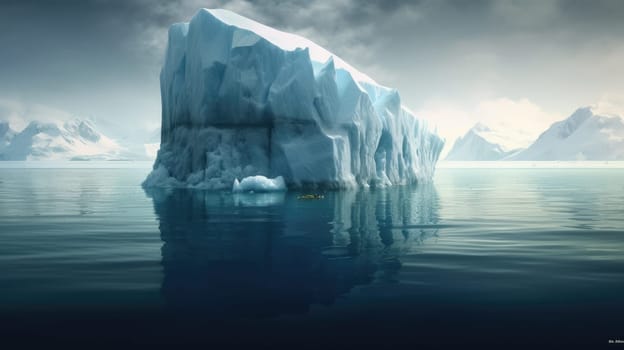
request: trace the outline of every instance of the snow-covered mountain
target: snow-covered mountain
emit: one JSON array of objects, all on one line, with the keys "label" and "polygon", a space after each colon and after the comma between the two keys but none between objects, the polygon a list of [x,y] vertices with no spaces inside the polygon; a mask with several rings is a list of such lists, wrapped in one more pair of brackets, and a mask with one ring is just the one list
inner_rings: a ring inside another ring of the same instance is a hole
[{"label": "snow-covered mountain", "polygon": [[124,155],[123,149],[113,140],[96,131],[92,123],[87,120],[76,119],[63,123],[45,123],[34,121],[29,124],[20,132],[12,131],[7,122],[0,123],[0,160],[99,160],[124,159],[128,154]]},{"label": "snow-covered mountain", "polygon": [[15,135],[15,131],[12,130],[8,122],[2,121],[0,121],[0,153],[7,147]]},{"label": "snow-covered mountain", "polygon": [[380,85],[335,55],[305,38],[276,30],[226,10],[201,9],[189,23],[175,24],[170,28],[165,62],[161,72],[162,116],[162,140],[153,171],[144,182],[144,186],[184,186],[214,189],[231,188],[235,179],[257,175],[274,177],[282,176],[289,186],[315,186],[344,187],[395,184],[429,180],[432,176],[444,140],[429,131],[424,121],[417,118],[403,106],[398,91]]},{"label": "snow-covered mountain", "polygon": [[462,137],[457,139],[445,159],[449,161],[492,161],[501,160],[509,156],[518,152],[520,150],[510,150],[504,146],[504,134],[494,131],[482,123],[477,123]]},{"label": "snow-covered mountain", "polygon": [[553,161],[584,160],[624,160],[624,122],[620,116],[597,115],[591,107],[585,107],[579,109],[566,119],[553,124],[527,149],[511,157],[510,160],[549,160]]}]

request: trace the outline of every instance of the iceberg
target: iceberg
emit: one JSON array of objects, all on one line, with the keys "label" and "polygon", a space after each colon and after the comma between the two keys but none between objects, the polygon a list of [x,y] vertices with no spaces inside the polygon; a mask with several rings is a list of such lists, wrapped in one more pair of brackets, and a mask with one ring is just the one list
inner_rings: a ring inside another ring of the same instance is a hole
[{"label": "iceberg", "polygon": [[229,11],[202,9],[187,23],[178,23],[170,27],[165,61],[160,75],[162,108],[161,143],[152,172],[142,184],[146,187],[185,187],[209,189],[230,189],[235,179],[258,175],[270,178],[281,177],[290,188],[309,187],[340,188],[379,186],[425,182],[431,179],[444,141],[403,105],[397,90],[382,86],[335,55],[303,37],[279,31]]}]

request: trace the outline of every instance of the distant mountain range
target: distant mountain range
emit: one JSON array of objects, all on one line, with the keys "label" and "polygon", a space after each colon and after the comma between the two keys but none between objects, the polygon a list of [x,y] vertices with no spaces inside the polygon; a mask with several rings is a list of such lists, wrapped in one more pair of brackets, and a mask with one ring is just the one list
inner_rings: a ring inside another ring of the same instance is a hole
[{"label": "distant mountain range", "polygon": [[501,137],[500,133],[494,133],[486,126],[479,123],[472,128],[462,137],[456,140],[445,160],[456,161],[477,161],[494,160],[527,161],[559,161],[582,160],[624,160],[624,120],[618,116],[609,116],[597,114],[591,107],[584,107],[577,110],[567,119],[554,123],[545,131],[526,149],[512,150],[506,150],[496,139]]},{"label": "distant mountain range", "polygon": [[18,132],[12,129],[8,122],[0,122],[0,160],[128,160],[147,159],[151,158],[144,150],[136,151],[122,145],[98,131],[90,120],[74,119],[66,122],[42,122],[34,121],[30,123],[22,130]]},{"label": "distant mountain range", "polygon": [[[601,115],[589,106],[577,110],[565,120],[554,123],[545,131],[526,149],[510,149],[505,142],[510,136],[499,130],[494,130],[482,123],[478,123],[468,130],[465,135],[457,139],[445,159],[449,161],[559,161],[582,160],[624,160],[624,120],[618,116]],[[75,119],[65,122],[43,122],[33,121],[20,131],[13,130],[8,122],[0,120],[0,160],[149,160],[155,157],[160,144],[160,129],[154,130],[137,142],[133,140],[117,140],[107,136],[98,130],[92,121],[83,119]]]},{"label": "distant mountain range", "polygon": [[539,136],[537,140],[525,150],[514,156],[509,160],[624,160],[624,122],[621,117],[597,115],[590,107],[579,109],[566,119],[553,124]]}]

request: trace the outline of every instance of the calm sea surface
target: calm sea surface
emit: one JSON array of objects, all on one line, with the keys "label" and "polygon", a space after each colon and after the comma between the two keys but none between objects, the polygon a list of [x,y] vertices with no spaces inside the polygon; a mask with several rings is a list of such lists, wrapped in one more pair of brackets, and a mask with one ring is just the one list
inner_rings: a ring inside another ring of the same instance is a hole
[{"label": "calm sea surface", "polygon": [[344,347],[362,345],[499,343],[508,346],[526,344],[565,344],[594,347],[624,338],[624,169],[439,169],[432,184],[367,191],[327,192],[322,200],[297,200],[298,193],[253,195],[191,191],[144,191],[139,185],[150,169],[66,169],[0,168],[0,336],[6,341],[29,345],[66,343],[131,345],[196,343],[259,344],[310,346],[329,344]]}]

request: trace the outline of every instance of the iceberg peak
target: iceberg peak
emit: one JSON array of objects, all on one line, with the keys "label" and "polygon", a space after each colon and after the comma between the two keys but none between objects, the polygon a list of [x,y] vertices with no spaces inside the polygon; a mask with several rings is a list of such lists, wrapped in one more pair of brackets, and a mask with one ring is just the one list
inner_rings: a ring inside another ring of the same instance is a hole
[{"label": "iceberg peak", "polygon": [[276,46],[286,51],[293,51],[297,49],[302,49],[309,50],[311,60],[317,62],[327,62],[329,59],[338,68],[346,70],[351,74],[355,81],[378,85],[372,78],[356,69],[333,53],[329,51],[310,40],[295,34],[284,32],[260,23],[231,11],[223,9],[212,9],[202,8],[197,14],[206,13],[211,15],[216,19],[224,23],[237,28],[245,30],[267,40]]}]

